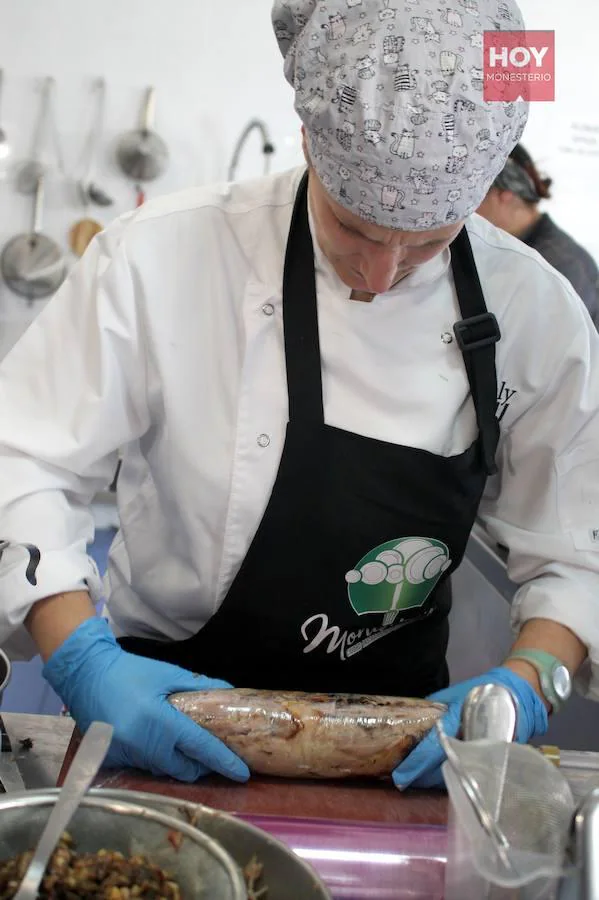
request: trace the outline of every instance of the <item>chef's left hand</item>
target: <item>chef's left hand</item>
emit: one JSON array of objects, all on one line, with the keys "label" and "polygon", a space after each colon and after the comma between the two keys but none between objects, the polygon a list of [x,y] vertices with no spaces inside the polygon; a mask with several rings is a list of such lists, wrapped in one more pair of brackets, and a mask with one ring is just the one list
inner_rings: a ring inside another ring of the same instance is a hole
[{"label": "chef's left hand", "polygon": [[[482,675],[457,684],[430,695],[427,699],[448,704],[448,710],[441,720],[445,733],[452,737],[457,736],[460,726],[462,706],[467,695],[474,686],[489,683],[502,684],[511,691],[517,702],[517,723],[516,740],[520,743],[527,743],[533,736],[545,734],[548,726],[547,711],[541,699],[529,682],[506,667],[498,667]],[[400,790],[410,787],[424,788],[444,786],[441,766],[446,757],[439,743],[437,731],[434,727],[393,772],[393,781]]]}]

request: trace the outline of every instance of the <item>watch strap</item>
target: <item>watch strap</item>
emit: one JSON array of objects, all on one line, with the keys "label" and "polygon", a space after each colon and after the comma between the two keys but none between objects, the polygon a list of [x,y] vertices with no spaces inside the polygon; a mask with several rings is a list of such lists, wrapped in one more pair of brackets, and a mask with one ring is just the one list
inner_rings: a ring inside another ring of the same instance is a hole
[{"label": "watch strap", "polygon": [[557,712],[563,705],[563,699],[559,697],[554,688],[553,673],[556,667],[565,667],[562,661],[548,652],[537,649],[532,649],[524,648],[516,650],[509,655],[508,660],[521,660],[529,663],[536,669],[539,677],[541,689],[545,698],[551,705],[553,712]]}]

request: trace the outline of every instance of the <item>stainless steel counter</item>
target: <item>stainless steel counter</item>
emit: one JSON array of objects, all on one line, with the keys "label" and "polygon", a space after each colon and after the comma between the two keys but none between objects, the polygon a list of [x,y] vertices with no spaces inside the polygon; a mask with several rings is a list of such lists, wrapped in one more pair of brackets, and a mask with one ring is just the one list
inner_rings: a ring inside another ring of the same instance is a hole
[{"label": "stainless steel counter", "polygon": [[[73,720],[67,717],[6,713],[1,714],[13,748],[13,752],[26,787],[30,789],[54,787],[73,731]],[[30,750],[22,750],[20,741],[29,739],[33,742]]]}]

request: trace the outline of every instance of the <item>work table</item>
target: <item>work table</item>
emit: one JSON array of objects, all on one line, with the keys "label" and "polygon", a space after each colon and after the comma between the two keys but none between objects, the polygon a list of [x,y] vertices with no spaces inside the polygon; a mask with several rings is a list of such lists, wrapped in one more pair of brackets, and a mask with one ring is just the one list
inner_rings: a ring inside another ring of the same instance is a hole
[{"label": "work table", "polygon": [[243,815],[263,815],[408,825],[445,825],[447,816],[447,798],[443,792],[417,791],[400,794],[390,782],[345,782],[293,781],[255,776],[245,785],[234,784],[216,776],[205,778],[192,785],[183,784],[169,779],[156,778],[137,771],[101,772],[94,786],[165,794],[171,797]]},{"label": "work table", "polygon": [[[401,795],[390,782],[321,782],[291,781],[254,777],[245,785],[234,784],[216,776],[189,785],[131,770],[101,772],[95,782],[97,788],[165,794],[176,800],[199,803],[235,814],[282,841],[317,870],[329,888],[334,900],[361,900],[365,898],[392,900],[407,896],[417,900],[442,900],[446,836],[447,798],[440,792],[410,792]],[[21,773],[28,788],[50,787],[61,781],[76,749],[72,720],[62,717],[5,714],[3,718],[17,756]],[[29,738],[34,742],[31,749],[19,752],[20,741]]]},{"label": "work table", "polygon": [[[158,778],[136,770],[102,770],[94,784],[98,787],[156,793],[242,815],[276,816],[407,825],[445,825],[447,818],[447,797],[442,791],[410,791],[401,795],[390,781],[333,781],[293,780],[254,776],[245,784],[236,784],[218,776],[204,777],[194,784],[185,784],[169,778]],[[61,776],[65,774],[78,742],[75,737],[69,747]]]},{"label": "work table", "polygon": [[[2,718],[13,747],[13,752],[27,789],[39,789],[55,786],[67,751],[74,727],[73,719],[61,716],[36,715],[2,712]],[[22,750],[19,742],[28,739],[33,743],[29,750]]]},{"label": "work table", "polygon": [[[283,841],[317,870],[328,886],[334,900],[362,900],[366,896],[379,900],[398,900],[409,895],[414,900],[438,900],[442,899],[447,848],[447,797],[440,791],[410,791],[400,794],[389,781],[374,782],[344,781],[310,782],[254,777],[245,785],[234,784],[216,776],[202,779],[193,786],[155,777],[133,770],[105,771],[99,774],[94,786],[116,791],[136,791],[166,795],[174,800],[202,804],[234,814]],[[26,787],[30,789],[52,787],[63,778],[78,743],[70,718],[5,713],[3,717]],[[599,773],[576,773],[564,770],[575,794],[581,797],[593,786],[599,786]],[[30,749],[21,749],[21,740],[33,741]]]},{"label": "work table", "polygon": [[[411,791],[401,794],[388,782],[330,781],[291,781],[254,777],[245,785],[237,785],[217,777],[203,779],[194,785],[187,785],[168,779],[160,779],[135,770],[101,771],[95,786],[162,793],[225,810],[245,814],[291,816],[414,825],[445,825],[447,818],[447,798],[444,793],[435,791]],[[14,747],[20,771],[28,790],[52,787],[57,784],[65,758],[67,763],[74,750],[70,745],[74,727],[69,717],[9,713],[1,713]],[[599,772],[562,769],[576,797],[582,797],[594,787],[599,787]],[[21,750],[19,742],[28,738],[34,743],[30,750]]]},{"label": "work table", "polygon": [[[246,785],[234,784],[216,776],[203,779],[192,786],[164,778],[157,778],[135,770],[104,770],[96,780],[96,786],[160,793],[240,814],[267,815],[417,825],[425,824],[442,825],[447,821],[447,797],[440,791],[410,791],[401,795],[390,782],[330,781],[291,781],[254,776]],[[66,769],[74,751],[75,741],[69,746],[73,730],[73,721],[67,717],[4,713],[3,717],[26,787],[32,789],[56,786],[64,760]],[[29,750],[20,750],[20,741],[29,738],[34,744]]]}]

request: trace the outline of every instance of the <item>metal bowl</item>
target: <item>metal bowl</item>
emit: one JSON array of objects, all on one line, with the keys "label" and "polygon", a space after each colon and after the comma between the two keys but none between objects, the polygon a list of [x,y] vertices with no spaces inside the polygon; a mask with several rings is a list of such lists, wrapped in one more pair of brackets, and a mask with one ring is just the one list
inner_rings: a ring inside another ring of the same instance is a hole
[{"label": "metal bowl", "polygon": [[[69,827],[78,851],[95,853],[103,848],[121,852],[127,856],[143,853],[155,864],[168,871],[179,885],[186,900],[246,900],[247,894],[242,873],[229,854],[211,837],[163,811],[133,802],[133,798],[119,799],[97,791],[84,799]],[[7,859],[35,846],[54,804],[57,791],[31,791],[0,796],[0,860]],[[183,835],[182,842],[168,840],[173,831]]]},{"label": "metal bowl", "polygon": [[[292,895],[295,900],[331,900],[331,895],[313,868],[293,853],[289,847],[265,832],[229,814],[201,805],[183,801],[159,794],[104,788],[91,790],[89,795],[107,797],[116,802],[132,802],[144,807],[157,809],[173,818],[179,823],[194,822],[197,829],[219,843],[230,855],[242,870],[254,856],[264,865],[264,883],[268,888],[267,900],[287,900]],[[56,795],[56,789],[49,789],[45,794]]]}]

